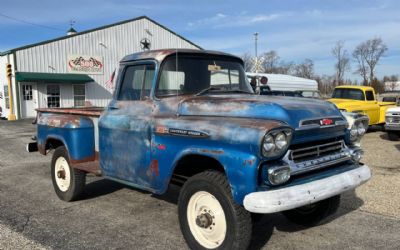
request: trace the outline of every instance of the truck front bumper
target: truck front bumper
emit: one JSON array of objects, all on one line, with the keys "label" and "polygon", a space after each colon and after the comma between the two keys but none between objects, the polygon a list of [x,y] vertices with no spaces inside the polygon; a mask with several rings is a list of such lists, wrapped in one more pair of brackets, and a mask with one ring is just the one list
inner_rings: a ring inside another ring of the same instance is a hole
[{"label": "truck front bumper", "polygon": [[366,164],[355,169],[322,179],[302,184],[274,190],[268,191],[253,192],[245,196],[244,201],[244,206],[246,210],[255,213],[273,213],[292,209],[317,202],[334,196],[355,188],[368,181],[371,177],[371,171]]}]

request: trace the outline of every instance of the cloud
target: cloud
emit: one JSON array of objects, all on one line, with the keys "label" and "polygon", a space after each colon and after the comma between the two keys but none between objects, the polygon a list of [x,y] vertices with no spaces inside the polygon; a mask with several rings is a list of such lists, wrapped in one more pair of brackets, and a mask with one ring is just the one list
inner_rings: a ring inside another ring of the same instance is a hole
[{"label": "cloud", "polygon": [[187,28],[192,30],[193,29],[210,28],[215,29],[233,27],[239,27],[250,26],[255,24],[262,23],[274,20],[280,18],[283,14],[273,14],[267,15],[263,14],[251,15],[246,12],[242,12],[237,15],[230,15],[221,13],[217,13],[217,14],[213,16],[200,19],[188,23]]}]

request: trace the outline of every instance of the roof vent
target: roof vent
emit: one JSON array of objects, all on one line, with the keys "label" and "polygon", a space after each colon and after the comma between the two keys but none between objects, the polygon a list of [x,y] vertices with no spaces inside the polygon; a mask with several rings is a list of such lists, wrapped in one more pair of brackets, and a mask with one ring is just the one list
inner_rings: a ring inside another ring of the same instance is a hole
[{"label": "roof vent", "polygon": [[72,27],[67,31],[67,35],[72,35],[77,34],[77,31],[73,28]]}]

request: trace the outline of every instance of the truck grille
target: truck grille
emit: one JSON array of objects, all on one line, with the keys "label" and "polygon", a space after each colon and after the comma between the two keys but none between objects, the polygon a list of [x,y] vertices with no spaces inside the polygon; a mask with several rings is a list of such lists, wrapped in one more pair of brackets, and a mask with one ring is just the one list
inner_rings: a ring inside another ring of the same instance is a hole
[{"label": "truck grille", "polygon": [[386,116],[386,123],[400,123],[400,116]]},{"label": "truck grille", "polygon": [[336,141],[307,147],[294,149],[295,150],[291,150],[290,154],[289,159],[297,163],[298,162],[308,161],[309,160],[319,158],[324,156],[336,154],[341,152],[344,148],[344,141],[342,140],[340,141]]}]

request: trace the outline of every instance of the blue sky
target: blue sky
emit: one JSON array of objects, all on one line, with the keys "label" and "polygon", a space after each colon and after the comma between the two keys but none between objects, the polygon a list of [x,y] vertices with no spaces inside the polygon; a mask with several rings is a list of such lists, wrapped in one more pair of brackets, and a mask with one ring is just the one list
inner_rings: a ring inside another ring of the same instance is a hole
[{"label": "blue sky", "polygon": [[[66,1],[52,0],[31,1],[23,0],[2,0],[0,11],[0,52],[16,47],[64,35],[69,26],[69,20],[76,20],[75,28],[80,31],[143,15],[146,15],[204,48],[224,51],[240,55],[246,52],[254,53],[253,32],[259,32],[259,52],[275,49],[284,61],[300,62],[307,58],[314,60],[316,74],[333,74],[334,59],[330,52],[336,41],[344,39],[346,49],[351,53],[355,46],[361,42],[374,37],[381,37],[389,49],[377,68],[377,76],[400,74],[400,1],[392,0],[334,0],[330,1],[314,0],[288,0],[206,1],[169,1],[87,0],[83,1],[71,0]],[[51,28],[30,25],[5,18],[2,14]],[[344,77],[354,79],[359,77],[352,73],[356,66],[354,62],[351,70]]]}]

